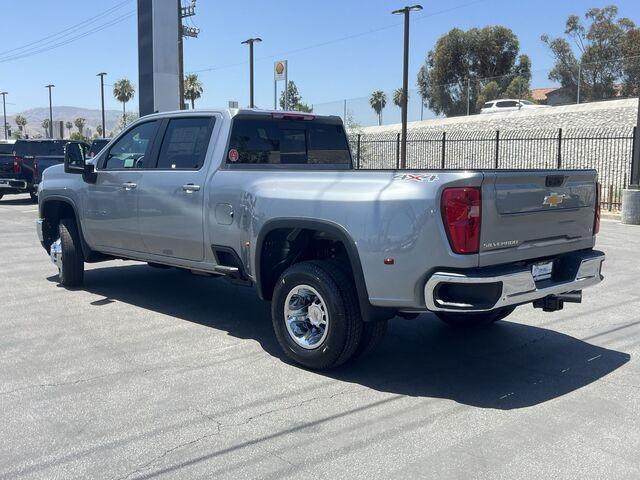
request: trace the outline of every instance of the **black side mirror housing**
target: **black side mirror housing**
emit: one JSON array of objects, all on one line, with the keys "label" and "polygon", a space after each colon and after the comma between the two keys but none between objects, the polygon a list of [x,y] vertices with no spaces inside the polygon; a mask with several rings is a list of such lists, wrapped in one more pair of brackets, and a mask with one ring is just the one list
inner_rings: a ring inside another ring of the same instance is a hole
[{"label": "black side mirror housing", "polygon": [[64,156],[64,169],[65,173],[76,174],[85,174],[86,163],[85,152],[80,142],[70,142],[65,145]]}]

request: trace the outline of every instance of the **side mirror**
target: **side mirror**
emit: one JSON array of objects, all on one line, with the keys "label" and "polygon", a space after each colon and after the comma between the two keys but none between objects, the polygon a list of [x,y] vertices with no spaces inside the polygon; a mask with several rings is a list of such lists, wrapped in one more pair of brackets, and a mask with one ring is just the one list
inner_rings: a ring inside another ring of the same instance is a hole
[{"label": "side mirror", "polygon": [[64,156],[64,169],[65,173],[78,174],[85,174],[85,153],[80,142],[70,142],[65,145]]}]

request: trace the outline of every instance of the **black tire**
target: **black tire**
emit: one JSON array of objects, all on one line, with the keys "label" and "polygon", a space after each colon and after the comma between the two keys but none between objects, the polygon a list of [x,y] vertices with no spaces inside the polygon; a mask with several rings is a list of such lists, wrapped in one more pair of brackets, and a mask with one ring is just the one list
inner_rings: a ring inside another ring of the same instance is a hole
[{"label": "black tire", "polygon": [[[361,317],[354,283],[347,275],[329,262],[319,261],[310,261],[296,264],[288,268],[280,277],[275,287],[272,304],[272,319],[275,333],[278,341],[285,354],[293,361],[310,369],[323,370],[337,367],[351,359],[360,344],[363,328],[363,322]],[[288,331],[284,317],[286,296],[296,287],[301,285],[307,285],[315,289],[323,298],[328,312],[327,335],[314,349],[306,349],[296,343]]]},{"label": "black tire", "polygon": [[362,335],[360,343],[354,355],[354,359],[367,355],[376,349],[383,339],[386,333],[388,325],[388,320],[382,320],[384,321],[364,322]]},{"label": "black tire", "polygon": [[77,287],[82,285],[84,276],[84,258],[77,229],[75,219],[65,218],[60,221],[59,229],[62,251],[62,267],[59,272],[59,276],[60,284],[69,288]]},{"label": "black tire", "polygon": [[505,318],[513,312],[516,307],[505,307],[482,313],[462,313],[440,312],[435,312],[436,316],[441,320],[451,326],[458,328],[475,328],[489,325]]},{"label": "black tire", "polygon": [[29,192],[30,197],[32,202],[34,203],[38,203],[38,196],[35,192],[31,191],[32,192]]},{"label": "black tire", "polygon": [[4,194],[0,193],[0,200],[3,198]]}]

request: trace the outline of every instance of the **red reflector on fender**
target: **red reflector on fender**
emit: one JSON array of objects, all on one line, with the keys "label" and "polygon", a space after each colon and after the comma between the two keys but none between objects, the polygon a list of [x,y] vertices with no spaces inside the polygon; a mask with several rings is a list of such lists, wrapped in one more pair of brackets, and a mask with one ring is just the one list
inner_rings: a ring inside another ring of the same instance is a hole
[{"label": "red reflector on fender", "polygon": [[481,191],[479,187],[453,187],[444,189],[442,195],[441,208],[444,225],[453,252],[459,254],[474,254],[479,252],[481,219]]}]

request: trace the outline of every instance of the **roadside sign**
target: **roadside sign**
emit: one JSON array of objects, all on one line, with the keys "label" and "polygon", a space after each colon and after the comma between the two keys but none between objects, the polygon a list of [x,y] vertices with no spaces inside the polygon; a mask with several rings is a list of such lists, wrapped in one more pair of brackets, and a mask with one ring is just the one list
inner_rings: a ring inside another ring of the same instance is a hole
[{"label": "roadside sign", "polygon": [[274,77],[275,81],[277,81],[286,80],[287,74],[287,61],[285,60],[280,60],[282,61],[278,61],[274,62]]}]

